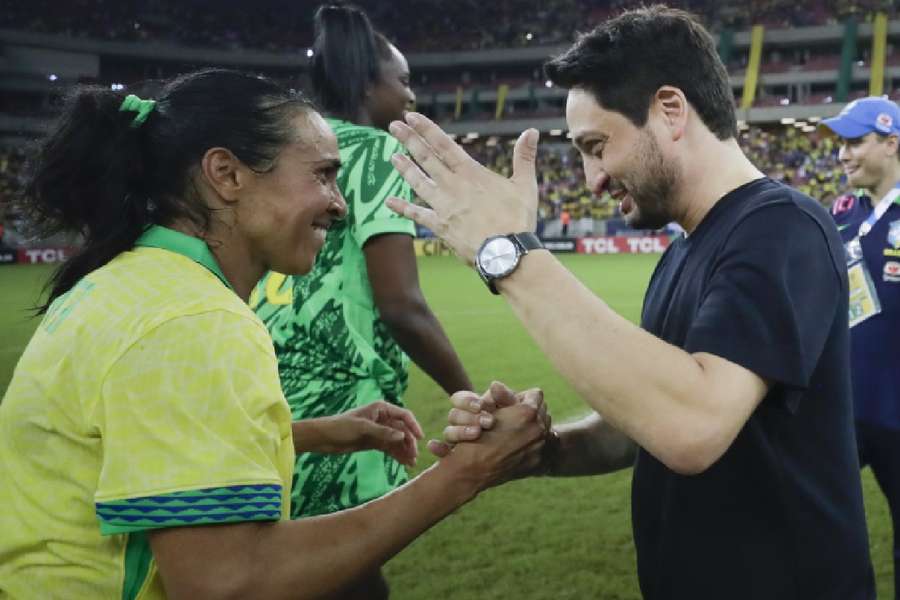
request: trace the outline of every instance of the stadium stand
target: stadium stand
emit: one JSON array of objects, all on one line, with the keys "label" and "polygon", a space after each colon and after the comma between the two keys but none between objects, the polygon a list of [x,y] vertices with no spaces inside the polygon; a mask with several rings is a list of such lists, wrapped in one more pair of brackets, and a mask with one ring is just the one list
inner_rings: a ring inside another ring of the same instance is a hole
[{"label": "stadium stand", "polygon": [[[132,90],[142,81],[208,65],[233,66],[265,73],[291,86],[305,88],[314,1],[259,0],[252,8],[237,0],[72,1],[35,0],[14,2],[0,14],[0,147],[0,213],[10,222],[9,201],[20,180],[23,141],[42,131],[60,95],[74,83],[94,83]],[[540,65],[572,39],[575,33],[635,3],[628,0],[548,0],[536,10],[532,1],[428,0],[358,1],[409,57],[419,110],[438,120],[477,157],[501,172],[508,169],[509,139],[532,125],[544,133],[540,158],[541,218],[550,227],[563,209],[595,231],[616,218],[616,208],[609,198],[593,198],[584,185],[580,162],[566,141],[563,114],[566,92],[546,82]],[[834,145],[814,132],[817,120],[836,114],[846,102],[876,90],[900,101],[900,11],[892,0],[759,0],[755,1],[673,0],[668,3],[696,12],[718,36],[719,51],[730,71],[744,148],[767,174],[796,186],[828,205],[843,186]],[[762,27],[759,68],[751,68],[754,24]],[[875,15],[881,13],[886,24],[879,47]],[[877,53],[881,52],[880,88],[874,88]]]},{"label": "stadium stand", "polygon": [[11,202],[21,185],[21,180],[25,155],[24,151],[20,148],[0,148],[0,247],[6,246],[13,246],[16,241],[17,230],[20,229],[18,216],[11,209]]},{"label": "stadium stand", "polygon": [[[1,28],[68,35],[73,37],[136,42],[167,41],[192,46],[233,49],[288,50],[304,49],[311,44],[313,3],[308,1],[263,0],[267,10],[258,10],[260,2],[250,4],[236,0],[180,2],[169,0],[107,2],[103,0],[77,0],[61,4],[52,0],[40,0],[29,2],[13,2],[0,17]],[[445,0],[358,0],[375,22],[387,30],[407,51],[467,50],[562,44],[570,40],[574,32],[635,3],[630,0],[552,0],[541,2],[537,9],[531,0],[502,0],[488,3],[478,0],[455,0],[450,11]],[[732,0],[672,0],[667,4],[687,9],[702,17],[713,31],[761,24],[769,27],[792,28],[830,24],[850,15],[866,18],[878,10],[896,17],[898,9],[892,0],[758,0],[751,2]],[[415,13],[416,19],[406,17]]]},{"label": "stadium stand", "polygon": [[[739,141],[745,152],[762,171],[772,178],[786,183],[830,206],[835,198],[847,185],[838,161],[838,148],[833,139],[816,132],[803,132],[799,126],[751,127],[741,133]],[[577,152],[567,144],[552,138],[543,142],[538,154],[538,171],[540,195],[539,216],[549,225],[566,209],[576,222],[588,216],[596,222],[590,226],[595,233],[603,228],[600,222],[619,217],[617,204],[606,194],[596,198],[585,186],[584,173]],[[470,155],[499,173],[510,175],[511,139],[488,138],[475,140],[464,144]],[[576,235],[580,232],[576,226],[572,233]]]},{"label": "stadium stand", "polygon": [[[741,146],[759,168],[769,176],[793,186],[828,206],[845,187],[845,179],[837,159],[837,147],[831,139],[816,132],[806,133],[793,126],[778,126],[769,128],[751,127],[740,135]],[[559,214],[565,209],[579,225],[571,230],[571,235],[578,236],[587,228],[595,234],[616,226],[605,222],[619,218],[617,203],[606,194],[596,198],[585,186],[584,173],[578,153],[562,139],[550,137],[543,142],[537,158],[540,196],[539,217],[547,231],[557,230]],[[0,149],[0,215],[5,215],[9,242],[22,240],[15,235],[21,218],[10,210],[12,199],[21,182],[25,153],[21,148]],[[464,145],[470,155],[496,172],[510,175],[513,138],[493,138],[472,140]],[[587,225],[586,218],[594,222]]]}]

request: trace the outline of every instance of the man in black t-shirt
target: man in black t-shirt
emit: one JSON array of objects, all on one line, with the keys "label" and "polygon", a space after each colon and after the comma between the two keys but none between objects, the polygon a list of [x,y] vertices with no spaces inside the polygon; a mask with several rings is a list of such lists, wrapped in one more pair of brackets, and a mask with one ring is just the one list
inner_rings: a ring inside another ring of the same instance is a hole
[{"label": "man in black t-shirt", "polygon": [[[872,600],[874,592],[852,420],[848,343],[848,284],[840,238],[826,211],[812,199],[766,178],[745,158],[736,141],[736,123],[728,77],[709,34],[685,12],[658,6],[629,11],[599,26],[546,66],[550,80],[569,89],[566,116],[573,142],[582,155],[588,187],[596,194],[611,193],[631,227],[652,230],[675,220],[687,233],[671,245],[658,264],[647,291],[640,329],[615,313],[529,237],[538,198],[533,173],[537,132],[524,132],[514,149],[514,175],[507,180],[480,167],[432,123],[415,113],[391,128],[417,162],[398,156],[393,162],[431,209],[393,201],[391,206],[434,230],[506,300],[557,367],[596,412],[581,421],[556,427],[534,472],[560,476],[603,473],[634,465],[633,522],[641,591],[648,600]],[[446,442],[463,442],[480,434],[479,411],[515,399],[498,384],[483,397],[456,393]],[[452,451],[448,445],[432,444],[439,456]],[[609,350],[583,354],[585,346]]]},{"label": "man in black t-shirt", "polygon": [[633,479],[633,520],[642,588],[647,598],[719,598],[736,586],[729,598],[788,599],[860,599],[869,597],[868,547],[855,452],[848,361],[847,286],[842,247],[826,211],[814,200],[764,177],[749,182],[722,196],[687,237],[676,240],[660,260],[647,291],[641,322],[642,328],[691,353],[707,353],[745,368],[769,383],[767,392],[721,457],[701,473],[683,476],[643,449],[638,454]]}]

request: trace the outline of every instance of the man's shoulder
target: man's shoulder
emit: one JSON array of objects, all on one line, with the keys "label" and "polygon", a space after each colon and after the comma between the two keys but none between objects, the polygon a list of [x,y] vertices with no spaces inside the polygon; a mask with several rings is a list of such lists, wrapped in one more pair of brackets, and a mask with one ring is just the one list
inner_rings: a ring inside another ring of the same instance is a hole
[{"label": "man's shoulder", "polygon": [[766,178],[744,188],[743,194],[732,203],[730,217],[721,221],[722,226],[714,237],[715,251],[727,254],[738,252],[747,256],[761,256],[759,263],[761,268],[774,268],[773,257],[779,256],[786,260],[789,256],[810,255],[818,256],[822,260],[830,260],[835,267],[842,262],[843,252],[840,234],[826,208],[809,196],[784,184]]},{"label": "man's shoulder", "polygon": [[765,180],[747,193],[736,216],[737,224],[765,226],[767,228],[790,228],[799,224],[814,225],[816,229],[827,232],[835,229],[827,209],[819,202],[810,196],[782,183],[771,180]]},{"label": "man's shoulder", "polygon": [[766,178],[759,181],[759,185],[749,190],[745,204],[750,210],[785,205],[792,205],[804,210],[811,210],[822,213],[827,213],[821,204],[810,196],[798,190],[783,183]]}]

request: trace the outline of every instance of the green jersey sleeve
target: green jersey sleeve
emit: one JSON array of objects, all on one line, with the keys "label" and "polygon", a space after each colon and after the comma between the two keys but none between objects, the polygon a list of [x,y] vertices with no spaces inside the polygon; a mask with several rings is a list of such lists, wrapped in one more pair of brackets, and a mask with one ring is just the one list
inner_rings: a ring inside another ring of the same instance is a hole
[{"label": "green jersey sleeve", "polygon": [[348,157],[338,182],[348,203],[352,203],[349,212],[352,218],[351,233],[361,248],[371,236],[388,233],[399,233],[415,236],[415,224],[410,220],[394,212],[385,205],[385,200],[393,196],[408,200],[412,197],[410,188],[389,160],[394,154],[407,152],[394,137],[382,132],[367,136],[356,144],[349,147]]}]

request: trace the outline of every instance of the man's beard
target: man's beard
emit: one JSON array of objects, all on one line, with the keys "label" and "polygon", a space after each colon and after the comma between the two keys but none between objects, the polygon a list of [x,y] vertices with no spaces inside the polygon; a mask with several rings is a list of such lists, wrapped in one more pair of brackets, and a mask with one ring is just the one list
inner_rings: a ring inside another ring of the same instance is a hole
[{"label": "man's beard", "polygon": [[631,197],[635,207],[628,219],[629,226],[635,229],[660,229],[675,219],[673,196],[679,180],[678,172],[674,166],[666,162],[654,137],[648,131],[640,135],[640,141],[635,151],[635,176],[622,180]]}]

